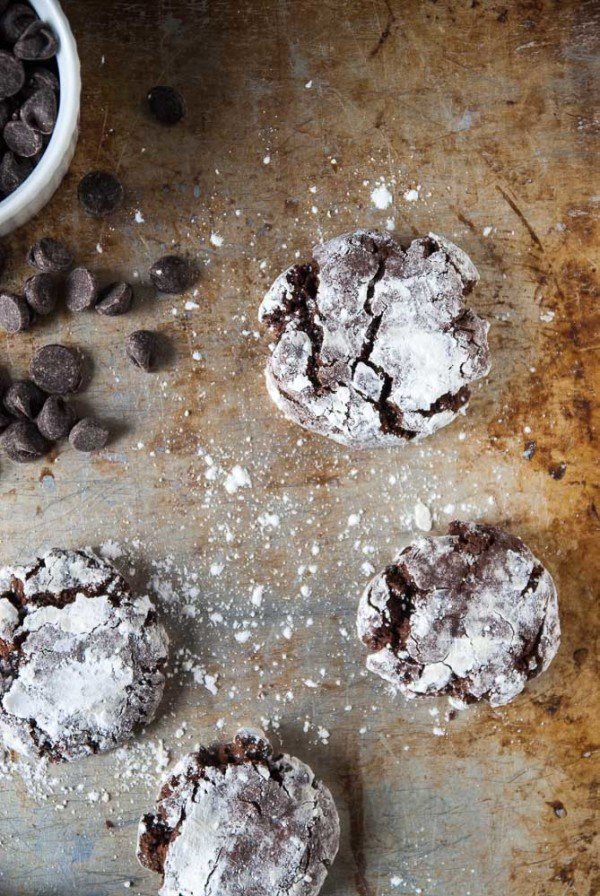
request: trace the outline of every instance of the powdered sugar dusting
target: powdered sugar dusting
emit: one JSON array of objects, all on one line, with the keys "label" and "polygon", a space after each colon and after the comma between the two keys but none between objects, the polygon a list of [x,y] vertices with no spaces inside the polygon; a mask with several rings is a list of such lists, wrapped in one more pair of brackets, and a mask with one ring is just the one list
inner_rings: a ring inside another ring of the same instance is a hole
[{"label": "powdered sugar dusting", "polygon": [[241,896],[254,891],[280,896],[309,896],[318,892],[338,849],[339,824],[334,804],[328,790],[317,780],[309,767],[294,757],[286,755],[221,766],[201,765],[198,756],[191,755],[182,759],[171,772],[169,791],[158,803],[158,816],[144,816],[139,829],[139,857],[144,862],[148,847],[153,862],[153,843],[156,836],[171,837],[164,855],[162,896],[192,896],[201,892],[232,896]]},{"label": "powdered sugar dusting", "polygon": [[521,541],[497,528],[468,524],[453,524],[450,536],[417,539],[397,557],[395,563],[373,579],[363,594],[359,607],[357,624],[359,637],[372,649],[366,666],[399,688],[407,696],[445,693],[464,701],[485,699],[495,706],[507,703],[520,693],[527,680],[545,671],[557,651],[560,639],[556,590],[551,577]]},{"label": "powdered sugar dusting", "polygon": [[461,298],[478,281],[478,273],[464,252],[436,234],[413,242],[406,252],[387,234],[359,231],[315,247],[312,265],[295,267],[280,275],[265,296],[259,316],[276,331],[277,342],[266,369],[267,388],[272,399],[292,421],[356,448],[392,445],[426,436],[452,421],[468,401],[467,385],[488,372],[487,323],[465,308]]},{"label": "powdered sugar dusting", "polygon": [[[25,754],[47,754],[54,758],[70,759],[109,749],[131,736],[136,726],[151,720],[161,698],[164,680],[161,667],[166,657],[166,635],[159,625],[149,621],[155,609],[147,596],[132,599],[124,582],[114,569],[89,552],[54,551],[45,554],[33,567],[2,568],[0,575],[0,637],[9,650],[0,689],[0,732],[9,747]],[[25,603],[15,605],[20,594]]]}]

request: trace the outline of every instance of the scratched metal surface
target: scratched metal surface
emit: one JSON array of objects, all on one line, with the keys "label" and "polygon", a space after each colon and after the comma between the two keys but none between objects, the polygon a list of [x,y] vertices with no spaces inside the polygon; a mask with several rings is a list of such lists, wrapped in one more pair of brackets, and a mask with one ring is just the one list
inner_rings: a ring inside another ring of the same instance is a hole
[{"label": "scratched metal surface", "polygon": [[[33,345],[58,338],[84,347],[95,370],[84,402],[113,423],[116,436],[106,453],[90,460],[63,449],[41,466],[0,468],[0,547],[4,562],[31,557],[39,546],[119,543],[134,555],[139,584],[147,587],[152,560],[172,554],[174,569],[199,574],[198,617],[179,621],[173,604],[164,613],[177,652],[186,646],[221,678],[215,697],[183,675],[172,678],[162,717],[138,743],[163,742],[171,757],[215,736],[218,718],[229,735],[237,722],[279,719],[281,743],[311,763],[335,793],[342,820],[342,850],[322,893],[332,896],[420,893],[436,896],[593,894],[600,889],[595,821],[598,817],[598,498],[596,429],[598,369],[597,223],[593,181],[600,25],[595,1],[458,2],[150,0],[72,0],[66,3],[81,50],[84,84],[81,140],[71,173],[47,210],[11,239],[11,283],[24,276],[20,260],[29,241],[47,231],[70,239],[81,261],[145,282],[148,265],[172,241],[203,266],[195,310],[139,287],[138,309],[127,319],[58,316],[21,337],[0,340],[0,366],[22,373]],[[361,225],[384,227],[389,217],[400,234],[420,234],[434,227],[467,248],[483,276],[471,304],[490,319],[494,369],[474,399],[467,417],[418,448],[357,455],[300,432],[280,418],[266,398],[261,372],[268,343],[253,334],[260,295],[275,273],[318,240]],[[364,653],[353,637],[354,610],[365,578],[361,563],[383,564],[410,536],[414,504],[420,498],[432,508],[436,532],[453,516],[475,516],[508,525],[547,561],[560,590],[564,639],[552,669],[509,707],[475,709],[447,723],[436,722],[429,704],[406,704],[363,670]],[[18,774],[0,776],[0,892],[5,896],[114,896],[130,881],[135,894],[156,893],[158,879],[138,868],[134,855],[136,818],[150,805],[156,785],[139,775],[126,782],[115,754],[56,770],[46,799],[35,798]],[[74,200],[78,177],[95,165],[118,168],[127,187],[127,205],[108,225],[84,219]],[[145,324],[168,334],[174,354],[159,376],[143,377],[122,360],[122,336]],[[188,117],[180,127],[167,131],[146,120],[142,100],[146,89],[156,82],[174,83],[187,95]],[[239,462],[252,477],[252,487],[230,495],[217,482],[210,500],[201,448],[226,470]],[[249,591],[254,583],[266,585],[263,608],[251,641],[239,645],[230,626],[250,614]],[[390,186],[395,203],[379,212],[369,199],[379,177]],[[266,512],[280,515],[280,526],[269,530],[256,521]],[[318,567],[304,596],[298,591],[311,561]],[[212,625],[206,613],[216,605],[229,625]],[[91,803],[88,794],[106,789],[109,803]],[[407,203],[403,193],[419,186],[419,201]],[[320,725],[331,731],[327,746],[315,734]],[[537,444],[530,461],[522,456],[527,440]],[[292,635],[281,639],[289,615]],[[566,463],[563,479],[550,475]]]}]

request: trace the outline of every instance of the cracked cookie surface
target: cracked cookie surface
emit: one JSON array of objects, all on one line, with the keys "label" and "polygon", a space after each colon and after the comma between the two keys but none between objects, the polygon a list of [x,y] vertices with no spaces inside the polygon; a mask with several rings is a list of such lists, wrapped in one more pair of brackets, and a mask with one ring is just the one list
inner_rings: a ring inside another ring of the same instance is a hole
[{"label": "cracked cookie surface", "polygon": [[276,343],[266,368],[267,388],[272,399],[288,418],[305,427],[351,447],[364,448],[399,444],[427,436],[451,422],[469,401],[469,384],[488,373],[490,367],[487,340],[488,323],[466,308],[463,301],[480,277],[466,253],[450,242],[433,234],[413,241],[405,251],[388,233],[360,230],[315,247],[310,262],[291,267],[276,279],[262,302],[258,318],[275,333]]},{"label": "cracked cookie surface", "polygon": [[331,794],[307,765],[289,755],[274,755],[271,746],[261,733],[242,728],[230,744],[217,744],[184,757],[175,767],[158,796],[156,812],[144,816],[139,825],[138,858],[142,865],[164,875],[160,896],[312,896],[319,892],[339,847],[339,820]]},{"label": "cracked cookie surface", "polygon": [[463,704],[483,700],[493,705],[506,704],[522,691],[527,681],[545,671],[555,655],[561,642],[556,588],[549,573],[520,539],[496,527],[454,521],[447,536],[420,537],[402,551],[392,564],[370,582],[360,601],[357,623],[358,635],[371,651],[366,667],[394,685],[407,696],[446,694]]},{"label": "cracked cookie surface", "polygon": [[73,551],[52,549],[29,566],[0,568],[0,734],[8,748],[57,761],[70,760],[109,750],[130,738],[136,729],[152,720],[162,696],[168,641],[148,596],[134,596],[128,584],[112,566],[87,550]]}]

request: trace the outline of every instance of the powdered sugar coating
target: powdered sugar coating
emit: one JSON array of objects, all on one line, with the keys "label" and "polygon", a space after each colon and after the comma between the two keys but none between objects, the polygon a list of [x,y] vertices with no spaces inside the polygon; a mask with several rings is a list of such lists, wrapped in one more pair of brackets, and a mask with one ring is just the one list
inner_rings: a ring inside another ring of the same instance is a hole
[{"label": "powdered sugar coating", "polygon": [[54,550],[44,555],[29,567],[0,568],[0,734],[8,747],[24,754],[47,756],[54,760],[70,760],[110,749],[131,737],[136,727],[152,720],[162,695],[168,641],[162,626],[156,622],[153,604],[147,596],[134,597],[125,581],[112,566],[88,551]]},{"label": "powdered sugar coating", "polygon": [[[144,816],[140,825],[138,856],[143,864],[163,874],[162,896],[304,896],[313,896],[319,892],[339,846],[339,821],[331,794],[315,777],[310,768],[298,759],[285,755],[274,757],[267,741],[258,733],[245,730],[238,733],[233,744],[186,756],[178,763],[159,796],[156,814]],[[249,755],[243,755],[250,744]]]},{"label": "powdered sugar coating", "polygon": [[265,369],[268,392],[275,403],[289,418],[307,428],[356,448],[394,445],[426,436],[452,421],[469,400],[468,384],[489,372],[488,323],[464,307],[463,299],[480,278],[476,269],[464,251],[436,234],[413,241],[406,251],[387,233],[359,231],[336,238],[313,249],[313,259],[306,265],[296,265],[278,277],[263,300],[258,317],[277,333],[277,343]]},{"label": "powdered sugar coating", "polygon": [[556,654],[560,641],[557,593],[551,576],[521,540],[498,528],[470,523],[452,523],[446,537],[419,537],[399,554],[393,563],[371,581],[360,601],[357,624],[359,637],[372,649],[366,666],[399,688],[407,696],[422,694],[446,694],[465,702],[487,700],[492,706],[506,704],[522,691],[527,681],[543,672]]}]

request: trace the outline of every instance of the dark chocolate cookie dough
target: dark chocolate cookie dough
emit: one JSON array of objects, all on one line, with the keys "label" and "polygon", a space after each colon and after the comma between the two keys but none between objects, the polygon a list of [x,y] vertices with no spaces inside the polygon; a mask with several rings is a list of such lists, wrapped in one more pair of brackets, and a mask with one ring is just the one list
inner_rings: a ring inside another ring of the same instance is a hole
[{"label": "dark chocolate cookie dough", "polygon": [[8,748],[57,761],[70,760],[111,749],[131,737],[137,727],[150,722],[162,697],[168,640],[148,597],[132,595],[129,585],[112,566],[88,551],[53,550],[42,556],[29,567],[0,568],[0,734]]},{"label": "dark chocolate cookie dough", "polygon": [[215,745],[183,758],[176,766],[160,792],[155,813],[144,816],[139,826],[138,857],[142,864],[164,876],[160,896],[313,896],[319,892],[339,846],[339,820],[333,800],[327,788],[317,780],[309,767],[294,757],[274,754],[268,741],[259,733],[243,728],[230,744]]},{"label": "dark chocolate cookie dough", "polygon": [[488,323],[466,308],[463,301],[480,277],[467,255],[454,244],[434,234],[413,241],[405,251],[388,233],[356,231],[315,247],[310,262],[296,265],[278,277],[263,300],[259,315],[275,335],[276,344],[266,369],[267,386],[272,399],[288,418],[311,430],[358,449],[397,444],[427,436],[452,421],[469,400],[469,384],[489,372]]},{"label": "dark chocolate cookie dough", "polygon": [[420,537],[401,552],[394,562],[372,580],[361,598],[358,614],[358,635],[371,650],[366,666],[399,688],[406,696],[445,694],[464,704],[486,699],[492,705],[506,704],[522,691],[527,681],[544,672],[557,652],[560,641],[557,595],[552,577],[521,540],[497,527],[454,521],[445,537]]}]

